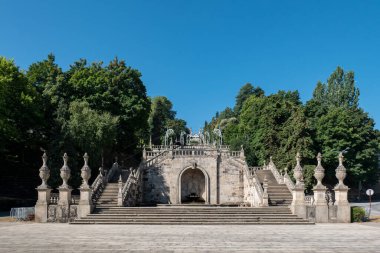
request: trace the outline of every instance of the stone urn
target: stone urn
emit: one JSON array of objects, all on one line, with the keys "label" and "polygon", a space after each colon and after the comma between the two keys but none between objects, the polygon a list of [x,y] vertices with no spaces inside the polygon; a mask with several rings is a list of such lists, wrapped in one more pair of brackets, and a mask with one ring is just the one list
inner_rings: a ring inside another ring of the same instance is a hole
[{"label": "stone urn", "polygon": [[318,153],[317,158],[318,163],[316,168],[315,169],[314,176],[317,180],[317,186],[322,186],[322,179],[324,178],[325,174],[325,169],[322,167],[321,162],[322,157],[321,153]]},{"label": "stone urn", "polygon": [[68,158],[67,153],[64,153],[63,159],[64,163],[64,164],[60,170],[60,175],[63,181],[63,184],[59,187],[62,188],[70,188],[67,182],[70,177],[70,169],[67,164]]},{"label": "stone urn", "polygon": [[81,186],[81,188],[89,188],[88,181],[91,176],[91,170],[89,166],[88,165],[88,159],[89,157],[87,153],[85,153],[83,157],[84,159],[84,165],[81,170],[81,176],[83,180],[83,182]]},{"label": "stone urn", "polygon": [[47,180],[49,179],[50,175],[50,171],[47,165],[47,159],[48,157],[45,151],[42,157],[43,164],[41,168],[39,170],[39,175],[42,181],[42,184],[39,186],[37,187],[40,189],[44,189],[49,188],[47,184]]},{"label": "stone urn", "polygon": [[297,163],[296,166],[293,171],[293,175],[296,180],[296,185],[300,185],[302,180],[303,180],[303,168],[302,168],[300,163],[301,161],[301,157],[299,153],[300,152],[297,152],[296,159]]},{"label": "stone urn", "polygon": [[343,180],[345,179],[346,175],[346,169],[343,164],[343,160],[344,156],[343,157],[342,151],[339,155],[339,164],[336,170],[336,176],[339,181],[338,186],[345,186]]}]

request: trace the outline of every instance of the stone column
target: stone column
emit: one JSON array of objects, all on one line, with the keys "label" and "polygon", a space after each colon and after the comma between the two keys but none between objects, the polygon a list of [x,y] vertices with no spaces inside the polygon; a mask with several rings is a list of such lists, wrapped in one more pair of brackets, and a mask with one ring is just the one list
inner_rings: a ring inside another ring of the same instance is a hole
[{"label": "stone column", "polygon": [[349,188],[345,185],[344,184],[344,180],[346,176],[346,169],[343,164],[343,161],[344,157],[342,153],[342,151],[339,155],[339,164],[336,170],[336,176],[339,181],[339,182],[335,187],[334,189],[335,193],[335,204],[337,207],[337,222],[346,223],[352,222],[351,221],[351,209],[347,197]]},{"label": "stone column", "polygon": [[50,201],[50,197],[51,189],[47,184],[47,181],[50,176],[50,172],[48,167],[47,164],[47,156],[45,151],[42,157],[43,162],[43,166],[39,169],[39,175],[42,180],[42,184],[35,189],[38,191],[38,199],[36,203],[35,210],[35,220],[36,222],[40,222],[42,223],[47,222],[48,212],[48,206]]},{"label": "stone column", "polygon": [[316,168],[315,169],[314,176],[317,180],[317,184],[313,189],[314,194],[315,214],[315,222],[320,223],[328,223],[329,218],[328,215],[328,207],[326,199],[326,192],[327,188],[322,184],[322,179],[323,179],[325,175],[324,171],[325,171],[321,164],[322,157],[321,153],[318,153],[317,158],[318,163]]},{"label": "stone column", "polygon": [[306,218],[306,212],[305,195],[304,191],[303,174],[303,168],[302,168],[300,163],[301,161],[301,157],[299,153],[297,153],[296,158],[297,163],[295,168],[294,169],[294,178],[296,179],[296,183],[294,188],[292,192],[293,198],[291,205],[291,207],[292,213],[298,215],[299,217]]},{"label": "stone column", "polygon": [[60,171],[60,175],[63,181],[63,184],[58,188],[59,190],[59,197],[57,215],[58,219],[63,222],[67,222],[66,221],[68,217],[70,208],[71,200],[71,193],[72,189],[67,183],[67,182],[70,177],[70,173],[71,171],[67,164],[68,158],[67,154],[65,153],[63,157],[64,163]]},{"label": "stone column", "polygon": [[268,188],[268,181],[266,176],[265,176],[263,184],[263,190],[264,188],[263,197],[262,206],[265,207],[269,206],[269,201],[268,190],[267,192]]},{"label": "stone column", "polygon": [[83,157],[84,159],[84,165],[81,170],[81,176],[83,180],[82,184],[79,189],[80,191],[80,199],[78,207],[78,214],[79,218],[85,217],[86,216],[91,213],[93,209],[92,196],[92,190],[88,183],[88,181],[91,176],[91,170],[89,166],[88,165],[88,159],[89,157],[86,152]]}]

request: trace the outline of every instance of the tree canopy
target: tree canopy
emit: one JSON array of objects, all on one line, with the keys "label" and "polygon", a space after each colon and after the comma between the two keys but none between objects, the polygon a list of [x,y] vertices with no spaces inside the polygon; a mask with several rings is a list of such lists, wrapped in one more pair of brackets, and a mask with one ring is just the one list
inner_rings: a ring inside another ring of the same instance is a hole
[{"label": "tree canopy", "polygon": [[173,129],[178,136],[182,131],[188,132],[186,125],[186,121],[176,118],[176,113],[173,109],[173,105],[171,101],[167,98],[163,96],[157,96],[152,99],[151,109],[148,121],[149,125],[151,139],[153,144],[159,145],[163,142],[163,138],[167,129]]},{"label": "tree canopy", "polygon": [[351,186],[360,181],[369,185],[375,183],[379,177],[378,169],[379,139],[379,131],[374,128],[374,122],[363,109],[359,107],[359,89],[355,86],[354,73],[350,71],[346,72],[338,66],[325,83],[317,82],[312,98],[304,104],[300,100],[298,91],[282,91],[266,96],[260,87],[255,88],[249,83],[242,86],[238,93],[233,112],[229,107],[214,116],[209,123],[205,121],[205,129],[209,130],[218,127],[222,129],[225,142],[235,149],[239,149],[243,144],[248,163],[253,166],[263,164],[271,156],[280,170],[287,166],[290,170],[294,167],[296,152],[300,152],[303,157],[306,185],[309,191],[313,184],[312,172],[315,167],[315,157],[319,151],[323,153],[323,164],[326,170],[325,182],[332,185],[336,183],[335,172],[338,163],[337,158],[339,151],[345,151],[346,163],[348,170],[348,181]]}]

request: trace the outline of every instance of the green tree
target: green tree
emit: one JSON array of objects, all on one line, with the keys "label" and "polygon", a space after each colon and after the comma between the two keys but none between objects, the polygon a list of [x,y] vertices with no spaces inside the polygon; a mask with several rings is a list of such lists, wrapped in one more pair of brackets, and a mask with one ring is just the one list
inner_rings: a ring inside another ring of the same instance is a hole
[{"label": "green tree", "polygon": [[150,132],[153,144],[161,144],[163,136],[164,136],[166,131],[168,127],[168,122],[175,119],[176,112],[172,108],[173,106],[170,100],[163,96],[153,97],[151,105],[151,110],[148,121],[149,122]]},{"label": "green tree", "polygon": [[306,118],[300,101],[298,92],[289,92],[279,91],[278,93],[265,97],[261,97],[251,96],[244,104],[239,120],[239,133],[242,143],[247,150],[247,160],[252,165],[261,164],[271,156],[272,156],[278,168],[290,167],[294,166],[294,160],[295,154],[299,151],[307,159],[312,159],[312,140],[310,136],[309,123]]},{"label": "green tree", "polygon": [[27,163],[28,157],[28,153],[37,151],[40,136],[38,130],[42,119],[42,115],[39,109],[38,104],[39,97],[34,87],[29,84],[27,79],[12,60],[8,60],[4,57],[0,57],[0,153],[5,167],[18,165],[24,167]]},{"label": "green tree", "polygon": [[350,71],[346,73],[344,71],[341,67],[337,67],[337,69],[332,73],[328,79],[326,84],[319,82],[318,83],[313,93],[313,99],[324,105],[328,107],[332,106],[336,107],[357,108],[359,100],[359,89],[355,87],[354,72]]},{"label": "green tree", "polygon": [[115,142],[118,123],[118,117],[113,116],[108,112],[99,112],[90,108],[88,102],[84,101],[73,101],[70,105],[69,110],[70,116],[67,125],[67,133],[73,141],[74,140],[79,145],[82,150],[89,152],[92,156],[103,155],[98,151],[102,152],[104,148],[110,147]]},{"label": "green tree", "polygon": [[339,66],[329,77],[326,84],[318,82],[314,91],[312,99],[306,103],[305,113],[311,123],[312,135],[314,142],[314,150],[322,153],[326,171],[326,183],[334,185],[336,181],[335,176],[335,169],[337,165],[337,157],[339,152],[348,148],[345,164],[348,169],[349,177],[346,179],[351,186],[359,181],[369,184],[373,183],[378,179],[377,166],[377,154],[379,153],[378,142],[373,120],[358,105],[360,91],[355,85],[354,74],[352,71],[346,72]]},{"label": "green tree", "polygon": [[316,141],[322,152],[324,157],[325,170],[327,167],[327,178],[328,182],[332,182],[336,181],[335,176],[335,169],[337,166],[337,158],[339,151],[346,150],[345,157],[345,165],[348,170],[348,181],[352,184],[361,181],[367,184],[371,184],[376,183],[378,176],[378,166],[379,142],[377,138],[377,134],[374,128],[374,121],[361,109],[353,108],[349,109],[342,107],[332,108],[317,120],[316,131]]},{"label": "green tree", "polygon": [[253,95],[259,97],[263,96],[264,95],[264,91],[259,87],[253,87],[252,84],[248,83],[243,86],[240,89],[236,97],[235,107],[234,108],[234,112],[237,114],[239,114],[242,108],[244,103],[249,97]]},{"label": "green tree", "polygon": [[[95,166],[99,166],[100,154],[104,154],[106,166],[110,166],[114,155],[118,156],[120,161],[125,161],[127,166],[138,164],[140,157],[140,145],[148,135],[148,116],[150,109],[150,101],[147,96],[145,87],[140,78],[141,74],[137,71],[116,58],[104,67],[102,62],[88,64],[84,58],[73,63],[67,71],[63,72],[56,63],[53,55],[49,55],[46,60],[32,64],[27,73],[28,80],[41,94],[45,121],[43,123],[46,140],[46,147],[51,155],[49,160],[52,164],[52,180],[55,185],[59,179],[58,170],[62,162],[61,156],[63,152],[68,152],[72,157],[69,161],[73,168],[80,168],[82,161],[81,157],[86,150],[91,157],[90,162]],[[80,125],[79,118],[74,115],[81,115],[75,108],[82,108],[85,104],[89,106],[86,110],[86,121],[83,128],[74,128],[76,122]],[[96,134],[103,133],[91,141],[100,145],[83,142],[85,137],[94,135],[95,127],[103,127],[103,131],[98,129]],[[116,131],[115,138],[107,138],[108,133],[102,124],[108,124],[111,132]],[[97,126],[88,115],[99,121]],[[76,131],[84,130],[77,135],[71,134]],[[118,118],[115,128],[113,119]],[[85,103],[79,106],[78,102]],[[109,142],[105,143],[105,137]],[[72,172],[78,174],[77,170]]]}]

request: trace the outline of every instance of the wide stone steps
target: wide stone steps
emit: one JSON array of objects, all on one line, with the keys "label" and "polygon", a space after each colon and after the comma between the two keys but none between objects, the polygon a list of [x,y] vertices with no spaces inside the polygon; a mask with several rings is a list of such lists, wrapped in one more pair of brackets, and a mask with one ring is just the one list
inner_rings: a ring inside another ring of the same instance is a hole
[{"label": "wide stone steps", "polygon": [[174,224],[251,224],[313,224],[308,221],[291,214],[290,209],[282,207],[249,208],[231,207],[185,207],[122,207],[96,208],[94,213],[84,218],[73,221],[72,224]]},{"label": "wide stone steps", "polygon": [[102,193],[96,204],[96,206],[109,207],[113,207],[117,206],[118,187],[118,184],[116,183],[108,183]]},{"label": "wide stone steps", "polygon": [[270,170],[258,170],[260,171],[256,171],[257,176],[258,176],[260,183],[263,184],[265,178],[267,179],[268,185],[268,189],[267,189],[269,200],[269,205],[274,206],[288,206],[291,204],[292,200],[292,195],[291,193],[285,184],[278,184],[273,174]]}]

